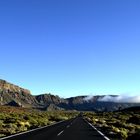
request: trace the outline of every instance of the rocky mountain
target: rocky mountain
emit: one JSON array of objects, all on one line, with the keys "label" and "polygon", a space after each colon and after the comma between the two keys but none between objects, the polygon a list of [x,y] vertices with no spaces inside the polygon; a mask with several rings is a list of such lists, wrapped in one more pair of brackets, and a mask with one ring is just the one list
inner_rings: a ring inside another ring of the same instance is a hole
[{"label": "rocky mountain", "polygon": [[85,96],[80,96],[68,98],[64,99],[54,95],[48,94],[44,94],[36,96],[31,95],[30,91],[26,89],[20,87],[10,83],[4,80],[0,80],[0,105],[6,105],[22,107],[29,107],[36,108],[49,111],[54,110],[69,110],[88,111],[112,111],[126,108],[134,106],[140,106],[140,103],[125,103],[105,102],[98,100],[104,98],[104,96],[95,96],[90,99],[90,100]]},{"label": "rocky mountain", "polygon": [[100,101],[101,98],[104,98],[105,95],[101,96],[94,96],[89,100],[85,99],[88,97],[86,96],[82,96],[67,98],[66,100],[69,102],[66,104],[60,104],[57,106],[64,107],[66,109],[74,110],[83,111],[113,111],[122,109],[135,106],[140,106],[140,103],[124,103],[108,102]]},{"label": "rocky mountain", "polygon": [[37,106],[38,104],[37,100],[32,96],[29,90],[25,89],[10,83],[4,80],[0,80],[0,104],[3,105],[11,105],[15,106],[28,107]]}]

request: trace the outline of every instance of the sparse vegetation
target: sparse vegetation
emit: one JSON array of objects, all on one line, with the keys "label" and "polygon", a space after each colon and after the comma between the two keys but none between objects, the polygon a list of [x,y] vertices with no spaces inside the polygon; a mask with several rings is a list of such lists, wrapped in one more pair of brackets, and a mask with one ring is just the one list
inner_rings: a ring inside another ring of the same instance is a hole
[{"label": "sparse vegetation", "polygon": [[2,137],[17,133],[18,133],[32,129],[48,125],[61,121],[69,119],[75,117],[77,114],[77,112],[61,111],[49,112],[41,111],[30,109],[20,108],[14,107],[10,107],[0,106],[1,110],[0,115],[0,137]]},{"label": "sparse vegetation", "polygon": [[[55,111],[51,112],[47,111],[41,111],[29,108],[13,107],[4,106],[0,106],[1,110],[0,115],[0,137],[2,137],[25,131],[36,128],[49,125],[60,121],[67,120],[76,116],[80,113],[79,112],[71,111]],[[97,112],[99,113],[91,112],[83,112],[83,116],[98,129],[101,131],[112,140],[131,140],[132,138],[136,140],[140,138],[140,111],[121,111],[117,112]]]},{"label": "sparse vegetation", "polygon": [[134,138],[136,140],[140,138],[140,111],[122,111],[118,112],[110,112],[98,113],[86,112],[84,113],[84,117],[96,127],[106,135],[112,140],[128,140]]}]

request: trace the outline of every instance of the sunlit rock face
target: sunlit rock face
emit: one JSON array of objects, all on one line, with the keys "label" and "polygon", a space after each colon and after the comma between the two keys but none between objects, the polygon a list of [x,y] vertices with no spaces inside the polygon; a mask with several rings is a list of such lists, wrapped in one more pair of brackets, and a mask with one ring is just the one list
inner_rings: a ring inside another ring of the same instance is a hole
[{"label": "sunlit rock face", "polygon": [[6,92],[12,92],[26,94],[30,94],[30,91],[28,90],[15,85],[7,82],[8,81],[2,80],[0,78],[0,91],[3,92],[1,91]]},{"label": "sunlit rock face", "polygon": [[22,88],[16,85],[10,83],[4,80],[0,80],[0,104],[3,105],[22,106],[20,107],[28,106],[26,107],[31,106],[33,106],[37,104],[37,103],[36,99],[32,96],[29,90]]}]

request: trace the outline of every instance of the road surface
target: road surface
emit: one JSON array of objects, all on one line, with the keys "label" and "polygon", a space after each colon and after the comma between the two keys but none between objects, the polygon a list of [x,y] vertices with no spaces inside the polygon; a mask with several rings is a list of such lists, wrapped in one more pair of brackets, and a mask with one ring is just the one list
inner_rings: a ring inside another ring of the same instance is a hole
[{"label": "road surface", "polygon": [[[30,132],[14,136],[4,139],[0,139],[1,140],[105,140],[104,136],[102,135],[96,130],[87,122],[81,117],[79,117],[66,121],[62,122],[48,127],[37,130]],[[107,140],[107,138],[105,139]]]}]

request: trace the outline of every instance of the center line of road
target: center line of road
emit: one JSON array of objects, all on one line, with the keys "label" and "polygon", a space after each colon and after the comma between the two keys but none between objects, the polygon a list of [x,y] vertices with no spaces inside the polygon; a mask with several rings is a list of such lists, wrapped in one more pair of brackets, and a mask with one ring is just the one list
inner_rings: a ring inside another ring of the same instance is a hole
[{"label": "center line of road", "polygon": [[71,126],[69,125],[66,127],[69,128]]},{"label": "center line of road", "polygon": [[64,130],[59,133],[58,134],[57,136],[60,136],[64,131]]}]

